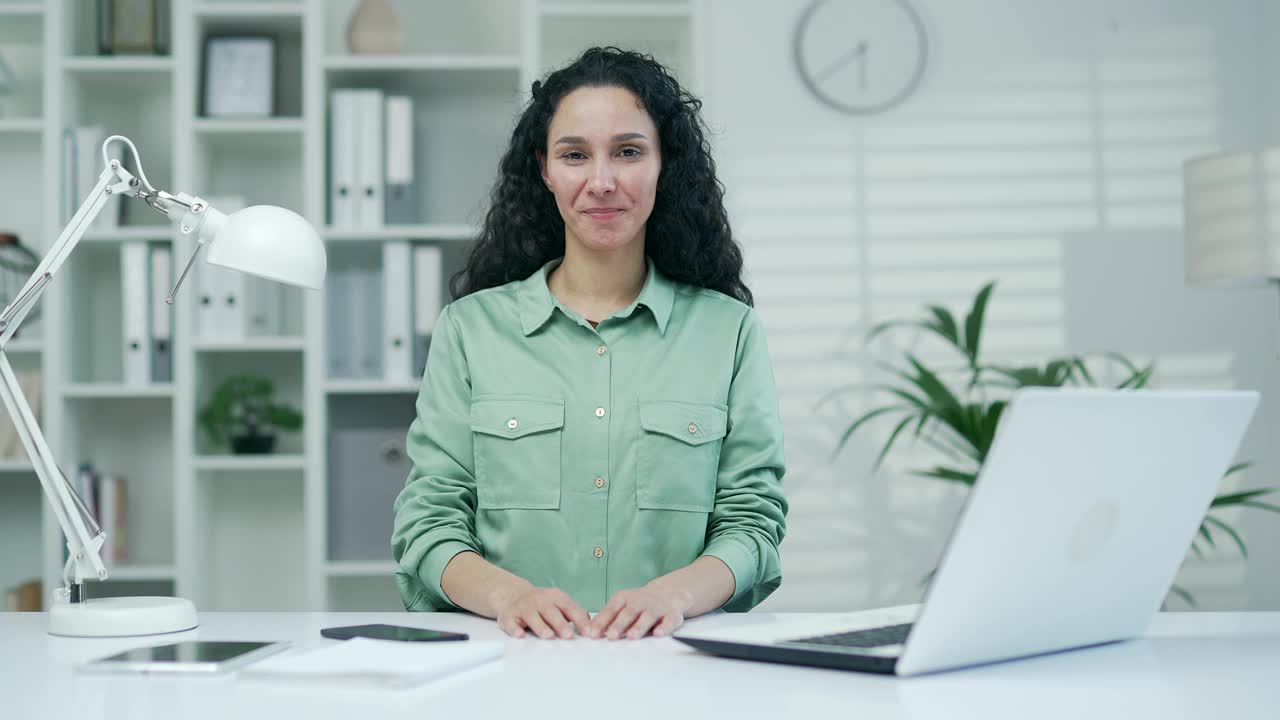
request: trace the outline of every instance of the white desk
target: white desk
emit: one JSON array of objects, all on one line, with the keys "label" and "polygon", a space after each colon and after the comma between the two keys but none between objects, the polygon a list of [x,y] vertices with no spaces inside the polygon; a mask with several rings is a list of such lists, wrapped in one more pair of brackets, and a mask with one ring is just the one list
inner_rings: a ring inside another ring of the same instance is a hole
[{"label": "white desk", "polygon": [[[1160,615],[1144,640],[950,673],[907,679],[721,659],[703,655],[672,640],[619,641],[508,639],[503,660],[417,688],[396,691],[238,681],[234,675],[206,679],[73,674],[72,665],[131,647],[190,639],[290,640],[297,649],[336,642],[319,637],[321,627],[381,622],[466,631],[477,639],[505,638],[491,621],[459,614],[355,613],[202,613],[200,629],[161,638],[88,640],[48,637],[43,614],[0,613],[0,718],[19,720],[122,718],[180,720],[203,718],[337,719],[412,718],[553,718],[557,720],[690,717],[707,718],[982,718],[1127,718],[1280,718],[1280,613],[1185,613]],[[698,624],[732,621],[733,616],[715,615],[691,621]]]}]

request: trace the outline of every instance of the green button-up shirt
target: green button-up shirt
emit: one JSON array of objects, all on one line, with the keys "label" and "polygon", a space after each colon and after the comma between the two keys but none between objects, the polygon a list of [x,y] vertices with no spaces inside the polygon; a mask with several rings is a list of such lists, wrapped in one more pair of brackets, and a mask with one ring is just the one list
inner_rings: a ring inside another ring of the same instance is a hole
[{"label": "green button-up shirt", "polygon": [[546,284],[555,260],[529,278],[469,295],[445,307],[437,322],[407,444],[413,468],[396,502],[392,542],[398,587],[408,610],[455,610],[440,586],[445,565],[459,552],[470,550],[538,586],[561,588],[591,613],[599,610],[616,591],[640,586],[708,554],[724,561],[735,578],[735,590],[725,610],[750,610],[781,584],[778,546],[785,532],[783,439],[773,376],[761,323],[752,308],[719,292],[676,284],[649,265],[645,286],[635,302],[593,327],[582,316],[559,303]]}]

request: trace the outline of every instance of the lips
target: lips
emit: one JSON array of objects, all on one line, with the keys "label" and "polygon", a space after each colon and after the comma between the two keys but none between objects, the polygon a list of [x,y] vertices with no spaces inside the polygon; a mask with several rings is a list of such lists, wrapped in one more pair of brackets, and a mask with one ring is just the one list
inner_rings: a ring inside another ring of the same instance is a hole
[{"label": "lips", "polygon": [[599,220],[607,220],[616,217],[622,213],[623,210],[614,208],[612,209],[601,208],[599,209],[592,209],[584,211],[585,214],[594,219]]}]

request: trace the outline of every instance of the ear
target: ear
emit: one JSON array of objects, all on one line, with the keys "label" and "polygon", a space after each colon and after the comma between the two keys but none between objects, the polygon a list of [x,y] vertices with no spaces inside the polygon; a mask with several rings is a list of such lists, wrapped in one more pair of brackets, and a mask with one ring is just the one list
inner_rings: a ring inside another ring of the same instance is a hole
[{"label": "ear", "polygon": [[536,150],[535,155],[539,165],[541,177],[544,183],[549,188],[550,184],[546,169],[546,155],[542,152]]}]

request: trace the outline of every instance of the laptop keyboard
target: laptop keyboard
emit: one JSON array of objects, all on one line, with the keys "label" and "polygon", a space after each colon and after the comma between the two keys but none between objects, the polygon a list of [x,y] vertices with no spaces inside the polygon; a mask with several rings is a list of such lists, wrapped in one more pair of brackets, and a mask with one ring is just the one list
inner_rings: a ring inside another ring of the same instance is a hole
[{"label": "laptop keyboard", "polygon": [[904,643],[912,626],[911,622],[883,627],[817,636],[792,640],[787,642],[815,645],[825,645],[849,648],[869,648]]}]

